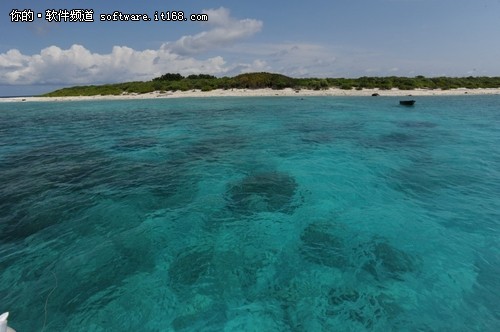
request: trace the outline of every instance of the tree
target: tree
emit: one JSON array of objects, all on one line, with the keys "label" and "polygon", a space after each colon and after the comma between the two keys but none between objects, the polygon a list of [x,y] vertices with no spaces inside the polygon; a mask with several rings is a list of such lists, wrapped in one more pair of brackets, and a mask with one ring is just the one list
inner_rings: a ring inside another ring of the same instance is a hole
[{"label": "tree", "polygon": [[181,74],[177,73],[175,74],[171,73],[167,73],[159,77],[154,78],[153,81],[179,81],[183,79],[184,78]]}]

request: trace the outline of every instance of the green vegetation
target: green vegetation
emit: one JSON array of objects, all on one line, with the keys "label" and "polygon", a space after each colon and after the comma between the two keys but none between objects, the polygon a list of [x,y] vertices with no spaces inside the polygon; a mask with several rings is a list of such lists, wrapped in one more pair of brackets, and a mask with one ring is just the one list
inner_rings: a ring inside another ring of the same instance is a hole
[{"label": "green vegetation", "polygon": [[233,77],[225,77],[217,78],[211,75],[201,74],[184,77],[180,74],[172,73],[167,73],[150,81],[142,82],[130,82],[114,84],[83,86],[79,86],[62,89],[43,95],[49,97],[74,96],[110,95],[131,94],[141,94],[156,91],[184,91],[193,90],[210,91],[216,89],[250,89],[269,88],[278,90],[286,88],[318,90],[332,88],[338,88],[347,90],[356,89],[367,89],[378,88],[387,90],[397,88],[402,90],[421,89],[488,88],[500,88],[500,77],[439,77],[427,78],[423,76],[417,76],[412,78],[391,76],[387,77],[334,78],[293,78],[279,74],[261,72],[243,74]]}]

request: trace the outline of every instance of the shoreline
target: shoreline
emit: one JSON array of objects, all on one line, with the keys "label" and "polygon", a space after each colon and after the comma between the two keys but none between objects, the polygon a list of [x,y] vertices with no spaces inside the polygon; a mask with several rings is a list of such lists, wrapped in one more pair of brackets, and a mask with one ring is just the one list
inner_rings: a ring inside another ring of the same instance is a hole
[{"label": "shoreline", "polygon": [[167,92],[161,92],[157,91],[143,94],[131,94],[113,95],[81,96],[55,97],[0,97],[0,103],[5,102],[33,102],[76,101],[107,100],[130,100],[184,98],[225,97],[271,97],[276,96],[288,97],[295,96],[299,97],[322,96],[370,96],[376,92],[381,96],[401,97],[434,96],[482,95],[500,95],[500,88],[490,88],[470,89],[462,88],[446,90],[434,89],[436,90],[425,89],[403,90],[396,89],[386,90],[375,89],[351,90],[344,90],[337,88],[332,88],[324,90],[296,90],[289,88],[281,90],[265,89],[235,89],[225,90],[219,89],[205,92],[198,90]]}]

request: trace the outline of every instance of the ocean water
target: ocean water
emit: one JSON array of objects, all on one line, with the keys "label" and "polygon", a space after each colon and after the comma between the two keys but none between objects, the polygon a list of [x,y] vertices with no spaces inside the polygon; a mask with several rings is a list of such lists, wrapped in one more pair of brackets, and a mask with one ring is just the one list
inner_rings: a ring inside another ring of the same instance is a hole
[{"label": "ocean water", "polygon": [[397,98],[382,97],[244,98],[174,99],[127,101],[16,103],[0,103],[0,312],[10,311],[9,324],[18,331],[500,331],[500,96],[465,96],[461,97],[418,97],[415,108],[399,107]]}]

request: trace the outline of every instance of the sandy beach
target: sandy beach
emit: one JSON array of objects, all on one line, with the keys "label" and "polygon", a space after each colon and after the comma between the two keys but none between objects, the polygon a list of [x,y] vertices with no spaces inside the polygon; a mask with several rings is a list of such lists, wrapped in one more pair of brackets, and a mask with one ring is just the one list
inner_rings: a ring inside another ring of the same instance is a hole
[{"label": "sandy beach", "polygon": [[376,92],[381,96],[445,96],[468,95],[500,95],[500,88],[486,89],[468,89],[464,88],[445,90],[441,90],[437,89],[433,90],[426,89],[404,90],[395,89],[389,90],[370,89],[356,90],[344,90],[336,88],[332,88],[325,90],[296,90],[288,88],[283,90],[263,89],[237,89],[225,90],[219,89],[206,92],[198,90],[167,92],[161,92],[157,91],[143,94],[133,94],[86,96],[54,97],[8,97],[0,98],[0,102],[21,102],[62,101],[110,100],[148,99],[165,98],[185,98],[208,97],[251,97],[296,96],[303,97],[314,96],[370,96]]}]

